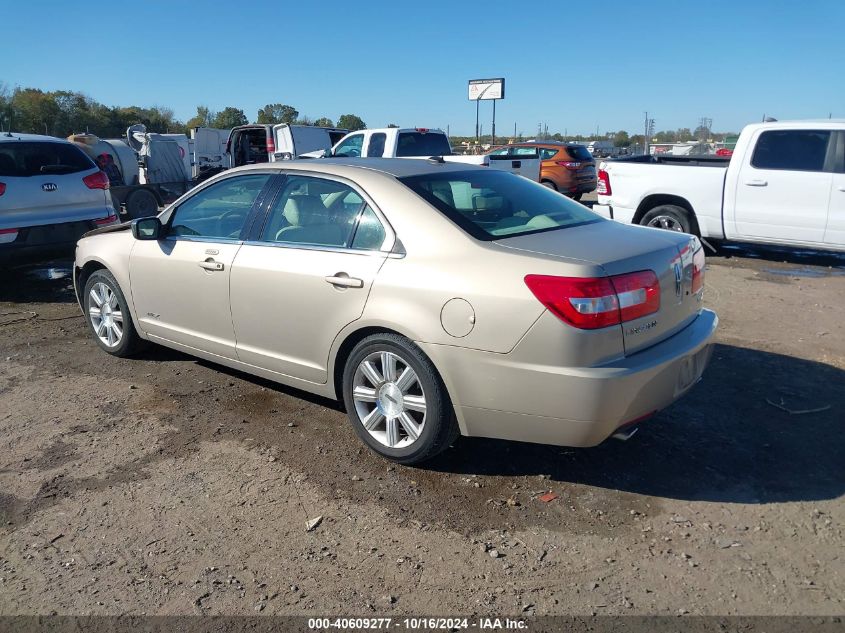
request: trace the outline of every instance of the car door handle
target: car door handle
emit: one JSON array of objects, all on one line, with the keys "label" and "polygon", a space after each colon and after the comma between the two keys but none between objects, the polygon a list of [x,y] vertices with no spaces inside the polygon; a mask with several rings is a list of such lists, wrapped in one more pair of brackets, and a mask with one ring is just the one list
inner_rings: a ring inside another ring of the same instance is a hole
[{"label": "car door handle", "polygon": [[745,182],[746,186],[750,186],[763,187],[768,185],[767,181],[758,179],[753,179],[755,180],[750,180]]},{"label": "car door handle", "polygon": [[326,276],[325,281],[334,286],[340,287],[359,288],[363,288],[363,280],[358,278],[350,277],[344,273],[339,273],[332,276]]},{"label": "car door handle", "polygon": [[213,260],[198,261],[198,265],[202,268],[206,270],[213,271],[220,271],[224,270],[224,264]]}]

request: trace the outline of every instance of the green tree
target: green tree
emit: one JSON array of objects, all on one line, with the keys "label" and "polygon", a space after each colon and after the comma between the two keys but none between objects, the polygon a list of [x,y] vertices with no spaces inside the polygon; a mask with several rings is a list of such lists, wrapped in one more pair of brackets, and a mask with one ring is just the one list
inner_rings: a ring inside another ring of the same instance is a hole
[{"label": "green tree", "polygon": [[11,97],[12,127],[16,131],[50,135],[55,133],[59,113],[59,109],[55,101],[50,94],[37,89],[28,88],[24,89],[16,88]]},{"label": "green tree", "polygon": [[186,133],[190,133],[190,130],[199,127],[210,127],[216,117],[216,113],[212,112],[207,106],[197,106],[197,114],[185,123]]},{"label": "green tree", "polygon": [[387,126],[387,128],[399,128],[400,126],[394,123],[389,123]]},{"label": "green tree", "polygon": [[213,122],[213,127],[221,129],[230,129],[237,126],[248,124],[248,120],[243,111],[233,107],[227,107],[216,115]]},{"label": "green tree", "polygon": [[321,117],[312,123],[316,126],[321,127],[334,127],[334,122],[329,118],[325,117]]},{"label": "green tree", "polygon": [[362,119],[356,115],[352,114],[344,114],[338,119],[337,126],[339,128],[347,129],[350,131],[355,131],[365,129],[366,125]]},{"label": "green tree", "polygon": [[628,147],[631,143],[629,135],[626,130],[621,130],[616,132],[614,136],[614,145],[617,147]]},{"label": "green tree", "polygon": [[256,123],[263,124],[293,124],[298,117],[299,113],[293,106],[277,103],[275,104],[268,104],[258,110]]}]

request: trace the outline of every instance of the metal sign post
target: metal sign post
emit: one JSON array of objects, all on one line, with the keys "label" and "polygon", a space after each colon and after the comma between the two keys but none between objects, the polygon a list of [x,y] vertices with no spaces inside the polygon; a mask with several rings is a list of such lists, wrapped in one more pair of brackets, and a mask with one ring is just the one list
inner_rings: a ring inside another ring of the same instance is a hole
[{"label": "metal sign post", "polygon": [[469,80],[468,85],[468,99],[476,101],[476,140],[480,143],[479,110],[479,102],[482,100],[493,100],[492,142],[495,145],[495,119],[496,101],[505,97],[505,78],[493,78],[491,79],[485,79]]}]

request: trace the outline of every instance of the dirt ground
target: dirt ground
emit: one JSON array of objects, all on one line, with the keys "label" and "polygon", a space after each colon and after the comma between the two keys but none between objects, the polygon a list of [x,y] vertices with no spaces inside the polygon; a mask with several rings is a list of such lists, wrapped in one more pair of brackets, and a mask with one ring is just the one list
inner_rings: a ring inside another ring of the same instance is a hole
[{"label": "dirt ground", "polygon": [[[703,380],[686,398],[660,414],[627,443],[611,440],[593,449],[571,449],[465,438],[422,469],[391,465],[363,448],[337,404],[157,347],[132,361],[108,357],[89,338],[71,292],[67,262],[0,273],[0,614],[464,614],[842,614],[845,579],[843,524],[845,509],[845,258],[820,258],[745,251],[709,258],[705,300],[722,318],[713,360]],[[537,499],[549,489],[560,496],[549,503]],[[306,520],[323,517],[314,530],[306,532]]]}]

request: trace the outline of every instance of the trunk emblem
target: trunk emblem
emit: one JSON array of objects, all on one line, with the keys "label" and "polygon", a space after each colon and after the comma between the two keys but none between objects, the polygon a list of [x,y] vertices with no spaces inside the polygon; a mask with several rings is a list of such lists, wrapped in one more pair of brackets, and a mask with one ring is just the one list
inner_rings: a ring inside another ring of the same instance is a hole
[{"label": "trunk emblem", "polygon": [[680,262],[676,262],[673,266],[675,282],[675,288],[676,296],[681,297],[683,289],[683,268]]},{"label": "trunk emblem", "polygon": [[42,185],[42,190],[46,192],[50,192],[55,191],[58,189],[57,185],[54,183],[45,183],[43,184]]}]

